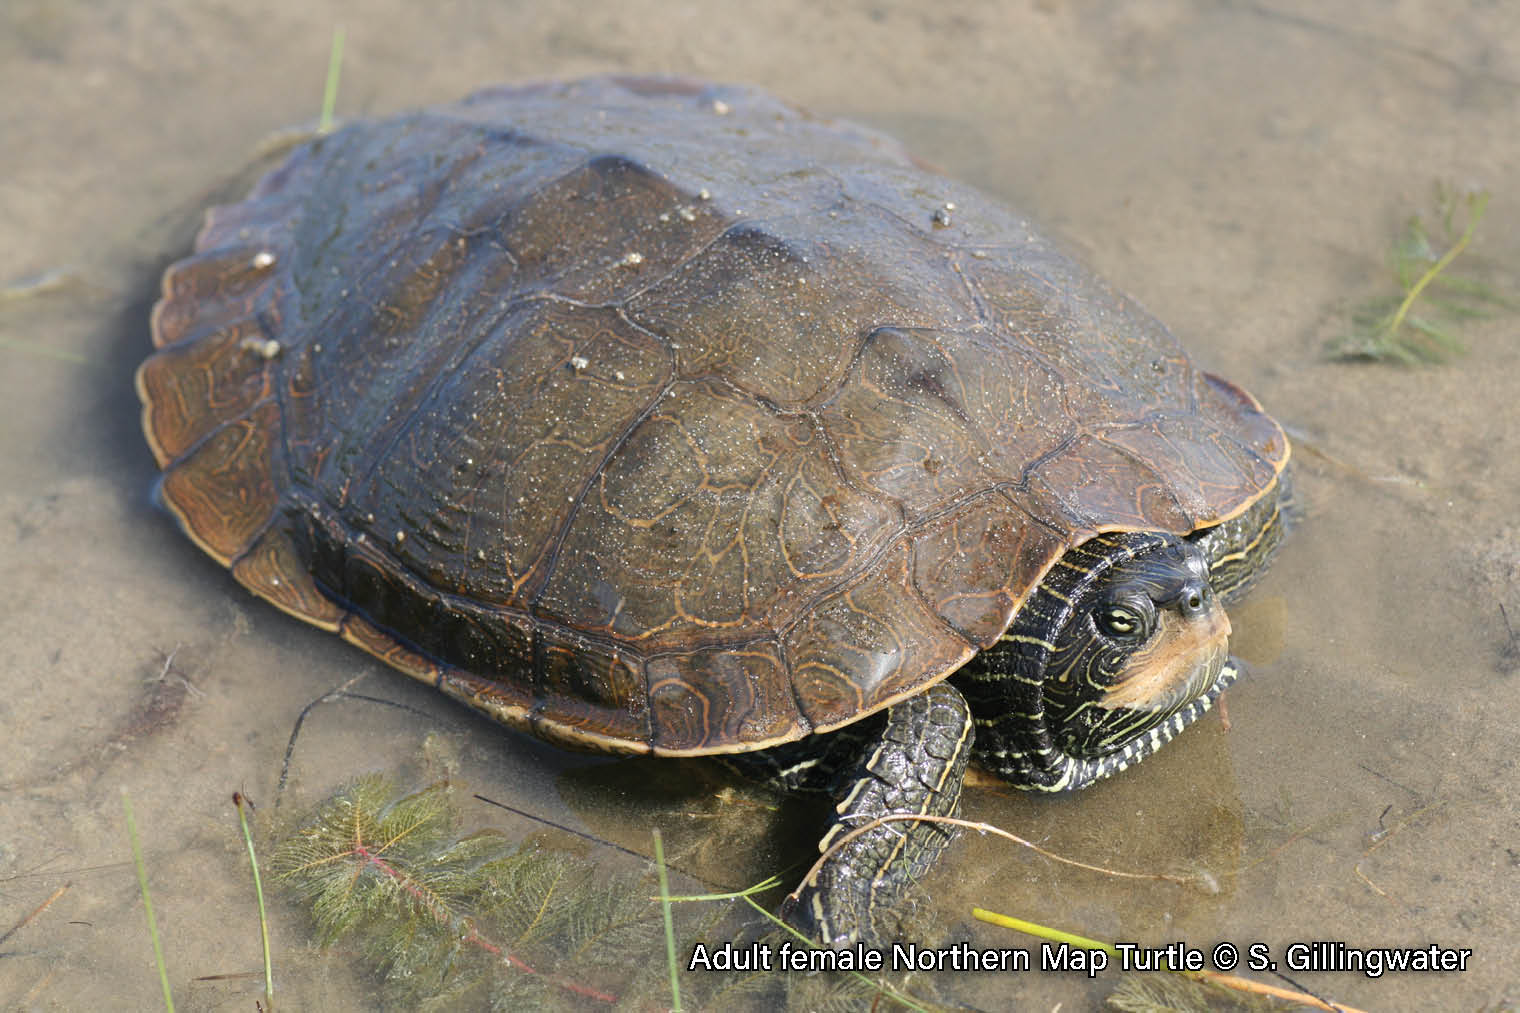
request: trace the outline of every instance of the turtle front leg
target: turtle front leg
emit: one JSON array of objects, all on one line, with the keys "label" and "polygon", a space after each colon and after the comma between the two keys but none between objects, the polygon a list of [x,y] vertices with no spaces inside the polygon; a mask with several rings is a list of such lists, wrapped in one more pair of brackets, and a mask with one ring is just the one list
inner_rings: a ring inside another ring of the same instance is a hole
[{"label": "turtle front leg", "polygon": [[[973,726],[968,706],[958,691],[943,682],[890,708],[881,732],[863,745],[856,768],[842,779],[843,792],[836,818],[820,844],[821,852],[851,832],[885,816],[904,815],[957,816],[962,783],[972,744]],[[941,823],[903,819],[880,823],[846,842],[789,896],[781,911],[793,925],[824,944],[884,946],[895,940],[902,916],[901,904],[906,888],[927,872],[954,837],[954,828]]]}]

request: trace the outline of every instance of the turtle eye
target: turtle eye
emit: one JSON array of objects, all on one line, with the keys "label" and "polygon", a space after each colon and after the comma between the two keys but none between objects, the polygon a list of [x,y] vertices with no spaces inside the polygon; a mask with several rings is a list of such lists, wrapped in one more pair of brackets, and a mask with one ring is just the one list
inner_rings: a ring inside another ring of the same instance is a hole
[{"label": "turtle eye", "polygon": [[1116,640],[1132,640],[1143,636],[1145,629],[1144,617],[1133,609],[1121,604],[1110,604],[1100,608],[1096,615],[1096,621],[1099,631]]}]

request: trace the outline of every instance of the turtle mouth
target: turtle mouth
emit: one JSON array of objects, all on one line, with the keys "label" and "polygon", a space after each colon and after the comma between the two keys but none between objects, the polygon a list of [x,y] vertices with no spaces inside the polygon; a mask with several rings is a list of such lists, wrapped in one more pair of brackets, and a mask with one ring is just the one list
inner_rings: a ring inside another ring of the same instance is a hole
[{"label": "turtle mouth", "polygon": [[[1028,766],[1026,752],[995,751],[987,759],[992,769],[1004,771],[1003,776],[1026,789],[1053,792],[1074,791],[1126,770],[1155,752],[1208,712],[1225,691],[1244,673],[1237,659],[1225,654],[1205,689],[1173,709],[1146,711],[1143,721],[1129,728],[1125,737],[1108,739],[1102,751],[1076,753],[1060,745],[1060,734],[1053,736],[1052,748],[1035,750],[1041,761],[1038,767]],[[1044,728],[1047,734],[1056,730],[1047,724]]]},{"label": "turtle mouth", "polygon": [[1072,771],[1068,787],[1077,787],[1122,771],[1153,753],[1210,710],[1226,689],[1240,677],[1242,669],[1238,660],[1225,653],[1212,679],[1203,691],[1169,712],[1158,714],[1151,723],[1108,751],[1096,756],[1071,755]]}]

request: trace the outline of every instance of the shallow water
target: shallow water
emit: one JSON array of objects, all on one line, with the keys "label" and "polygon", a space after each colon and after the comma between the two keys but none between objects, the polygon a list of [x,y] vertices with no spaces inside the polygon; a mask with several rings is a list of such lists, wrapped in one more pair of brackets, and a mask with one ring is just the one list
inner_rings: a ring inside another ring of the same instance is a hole
[{"label": "shallow water", "polygon": [[[1348,306],[1383,287],[1386,242],[1440,179],[1495,192],[1473,250],[1517,278],[1520,237],[1520,10],[1501,4],[1311,3],[981,4],[750,4],[370,5],[362,17],[323,3],[97,5],[66,0],[14,0],[0,8],[0,482],[0,567],[9,589],[0,639],[0,931],[25,922],[0,945],[0,1002],[20,1008],[153,1008],[159,995],[121,816],[120,790],[130,789],[143,834],[173,986],[186,1007],[248,1006],[262,985],[251,973],[259,967],[258,931],[230,794],[241,788],[270,813],[289,731],[305,704],[362,673],[361,689],[424,713],[350,700],[314,710],[296,754],[290,808],[372,768],[425,780],[445,768],[464,786],[642,851],[651,822],[678,840],[698,878],[738,887],[797,854],[762,808],[717,830],[715,785],[683,772],[668,790],[647,788],[659,765],[581,765],[484,725],[335,640],[250,599],[149,505],[154,465],[140,436],[130,373],[147,349],[146,320],[162,267],[188,250],[203,204],[235,198],[263,138],[316,116],[332,25],[345,17],[348,43],[338,112],[353,118],[454,98],[486,82],[611,70],[670,71],[755,82],[821,113],[860,120],[899,135],[926,159],[1029,212],[1174,328],[1200,362],[1253,391],[1293,433],[1304,522],[1233,623],[1252,674],[1228,694],[1229,730],[1213,715],[1130,773],[1065,800],[969,789],[965,815],[1001,825],[1067,857],[1128,870],[1204,873],[1218,891],[1118,880],[1055,864],[990,838],[961,838],[931,883],[924,922],[987,947],[1035,944],[969,919],[974,903],[1101,939],[1200,946],[1330,940],[1361,948],[1435,944],[1474,951],[1464,974],[1292,974],[1315,993],[1366,1009],[1486,1008],[1520,1000],[1515,714],[1520,711],[1520,645],[1500,610],[1520,625],[1519,345],[1515,315],[1468,324],[1468,352],[1445,366],[1410,369],[1326,362],[1321,346],[1346,326]],[[378,1002],[375,983],[348,959],[313,956],[300,912],[276,902],[272,914],[279,986],[291,1008],[366,1008]],[[1034,972],[941,978],[942,997],[979,1008],[1089,1008],[1117,978]],[[527,827],[480,806],[466,819],[521,834]],[[69,888],[35,919],[26,915],[67,882]]]}]

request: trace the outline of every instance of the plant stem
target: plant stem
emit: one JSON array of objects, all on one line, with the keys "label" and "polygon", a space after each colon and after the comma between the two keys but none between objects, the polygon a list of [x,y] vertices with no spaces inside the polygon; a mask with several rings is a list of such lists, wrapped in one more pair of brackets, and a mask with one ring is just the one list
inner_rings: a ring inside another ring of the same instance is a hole
[{"label": "plant stem", "polygon": [[662,837],[658,828],[652,829],[654,855],[657,868],[667,953],[667,957],[672,998],[672,1013],[681,1013],[682,1009],[679,990],[678,967],[667,871],[664,859]]},{"label": "plant stem", "polygon": [[[463,941],[479,948],[524,973],[539,975],[539,971],[479,932],[473,921],[467,917],[457,917],[440,904],[432,893],[422,887],[405,872],[360,843],[348,852],[393,880],[418,903],[422,910],[441,925],[454,927]],[[611,1004],[618,1000],[614,995],[552,975],[543,975],[543,980],[571,993]]]},{"label": "plant stem", "polygon": [[174,1005],[166,967],[150,896],[145,865],[137,833],[133,811],[128,792],[123,787],[122,798],[127,828],[154,953],[161,984],[165,1006],[169,1013],[174,1013]]},{"label": "plant stem", "polygon": [[258,906],[265,976],[265,1013],[272,1013],[274,1007],[271,951],[266,911],[259,867],[244,807],[247,800],[240,792],[235,792],[233,798],[238,814],[250,861]]},{"label": "plant stem", "polygon": [[318,127],[318,134],[326,134],[331,131],[337,96],[345,39],[345,30],[340,24],[334,27],[331,45],[329,63],[324,89],[324,97]]},{"label": "plant stem", "polygon": [[1084,949],[1105,951],[1110,957],[1118,958],[1119,954],[1117,948],[1108,943],[1088,938],[980,908],[973,907],[972,913],[975,918],[1038,937]]},{"label": "plant stem", "polygon": [[1389,335],[1396,334],[1410,309],[1426,286],[1436,278],[1470,243],[1476,227],[1483,215],[1489,195],[1485,192],[1469,198],[1468,223],[1463,234],[1442,257],[1423,274],[1410,289],[1394,315],[1388,328]]}]

